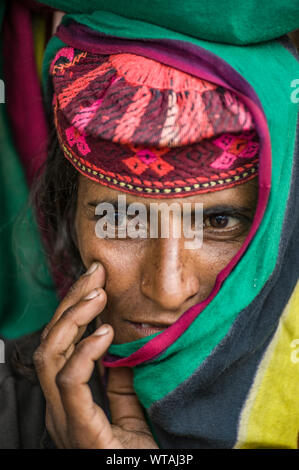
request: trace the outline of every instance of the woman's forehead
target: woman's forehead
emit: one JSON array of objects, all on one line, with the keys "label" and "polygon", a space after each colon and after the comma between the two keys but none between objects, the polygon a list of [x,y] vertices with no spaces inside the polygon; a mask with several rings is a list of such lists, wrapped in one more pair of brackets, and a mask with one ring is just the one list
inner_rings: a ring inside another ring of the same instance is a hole
[{"label": "woman's forehead", "polygon": [[258,194],[258,178],[256,177],[249,181],[243,182],[233,187],[205,193],[182,197],[170,198],[157,198],[143,197],[130,194],[110,188],[92,180],[80,174],[79,178],[78,203],[84,204],[96,205],[102,202],[117,202],[119,196],[125,196],[126,203],[129,204],[137,202],[142,203],[147,207],[151,203],[158,203],[158,202],[170,204],[174,202],[181,204],[186,203],[202,203],[207,206],[232,204],[239,205],[247,205],[251,207],[256,205]]}]

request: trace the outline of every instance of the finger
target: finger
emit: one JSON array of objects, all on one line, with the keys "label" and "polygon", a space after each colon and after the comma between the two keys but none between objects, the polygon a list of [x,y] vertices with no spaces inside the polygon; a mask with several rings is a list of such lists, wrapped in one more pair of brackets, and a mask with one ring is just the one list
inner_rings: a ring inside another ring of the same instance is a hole
[{"label": "finger", "polygon": [[41,341],[43,341],[47,336],[49,332],[60,317],[63,313],[66,310],[76,303],[94,289],[104,287],[105,283],[105,272],[104,268],[102,264],[97,262],[91,265],[87,272],[80,277],[72,286],[58,307],[54,315],[51,320],[46,326],[43,331],[41,335]]},{"label": "finger", "polygon": [[[54,442],[59,442],[59,447],[65,445],[66,425],[66,421],[65,414],[55,380],[57,372],[63,365],[73,351],[75,343],[81,338],[86,329],[86,325],[93,317],[93,311],[87,312],[81,310],[81,315],[90,313],[92,316],[83,321],[84,326],[80,326],[80,318],[76,329],[73,325],[73,338],[74,345],[68,348],[61,343],[60,356],[58,351],[58,357],[61,361],[57,361],[57,347],[56,350],[56,362],[55,359],[55,346],[53,349],[54,355],[51,355],[51,346],[59,343],[59,335],[55,329],[48,342],[44,342],[50,331],[68,308],[72,310],[71,305],[78,299],[80,294],[84,295],[89,289],[91,290],[97,286],[104,286],[105,280],[105,274],[103,266],[98,263],[92,265],[85,275],[82,276],[61,303],[50,323],[47,325],[42,334],[41,340],[43,344],[36,350],[33,357],[38,377],[47,402],[47,414],[46,425],[49,432]],[[105,293],[101,301],[105,302]],[[69,309],[68,316],[71,314]],[[54,361],[50,360],[54,357]],[[63,336],[65,331],[62,331]]]},{"label": "finger", "polygon": [[[102,358],[100,358],[100,359],[96,361],[96,367],[101,378],[103,381],[106,371],[106,369],[102,362]],[[97,328],[98,330],[103,323],[103,322],[100,317],[97,317],[96,324],[97,324]]]},{"label": "finger", "polygon": [[61,316],[49,332],[47,336],[33,355],[34,362],[40,383],[47,400],[54,400],[57,394],[55,380],[56,374],[63,366],[73,352],[75,347],[74,341],[78,336],[79,329],[84,327],[102,311],[105,306],[107,299],[104,289],[97,289],[81,300],[75,305],[67,309]]},{"label": "finger", "polygon": [[65,413],[62,420],[58,421],[53,418],[54,415],[47,403],[46,408],[46,415],[45,420],[46,428],[52,440],[55,444],[56,448],[61,449],[67,447],[67,442],[65,442],[65,436],[67,435],[66,430],[66,424]]},{"label": "finger", "polygon": [[113,435],[111,426],[103,410],[94,403],[91,391],[88,385],[91,376],[94,369],[95,362],[105,353],[112,341],[113,337],[113,330],[109,325],[103,324],[94,334],[83,340],[79,343],[71,357],[56,377],[56,382],[60,393],[61,399],[65,412],[68,425],[68,431],[74,447],[79,448],[121,448],[120,442]]},{"label": "finger", "polygon": [[106,370],[105,366],[103,365],[101,360],[99,360],[98,359],[97,364],[98,371],[102,380],[103,380],[105,376]]},{"label": "finger", "polygon": [[132,369],[125,367],[120,367],[118,368],[113,368],[109,369],[109,375],[107,389],[107,395],[109,400],[111,415],[111,419],[113,424],[120,426],[124,429],[134,431],[145,432],[150,434],[150,430],[145,419],[143,410],[135,392],[133,385],[133,373]]},{"label": "finger", "polygon": [[82,326],[87,324],[104,308],[106,301],[106,293],[102,288],[97,291],[102,294],[88,299],[83,299],[76,305],[66,311],[63,314],[50,331],[46,338],[35,352],[33,358],[39,381],[45,397],[53,423],[52,429],[56,428],[56,433],[52,437],[56,441],[63,442],[63,435],[66,434],[66,419],[60,396],[55,380],[57,373],[63,366],[72,353],[75,347],[74,343],[80,329],[82,334]]}]

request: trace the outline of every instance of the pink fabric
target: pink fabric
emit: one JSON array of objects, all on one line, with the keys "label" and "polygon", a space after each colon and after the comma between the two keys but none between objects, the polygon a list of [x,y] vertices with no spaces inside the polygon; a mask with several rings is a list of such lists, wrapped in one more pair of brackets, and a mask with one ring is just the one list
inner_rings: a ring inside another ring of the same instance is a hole
[{"label": "pink fabric", "polygon": [[26,174],[28,184],[30,185],[37,170],[46,158],[46,150],[48,135],[47,123],[45,116],[40,85],[34,57],[34,46],[30,11],[16,0],[9,2],[3,25],[4,43],[4,67],[6,91],[6,102],[7,110],[11,123],[13,137],[23,166]]}]

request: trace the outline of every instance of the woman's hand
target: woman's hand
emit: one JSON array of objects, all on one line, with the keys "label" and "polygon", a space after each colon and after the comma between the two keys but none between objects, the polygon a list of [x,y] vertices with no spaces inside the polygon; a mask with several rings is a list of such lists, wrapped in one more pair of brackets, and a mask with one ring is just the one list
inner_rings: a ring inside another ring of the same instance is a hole
[{"label": "woman's hand", "polygon": [[132,372],[129,368],[110,368],[107,391],[110,407],[112,424],[109,423],[103,410],[94,403],[88,383],[94,369],[95,363],[100,360],[113,340],[113,330],[110,325],[104,324],[88,337],[80,341],[89,322],[99,315],[106,305],[107,298],[104,289],[105,275],[103,266],[99,264],[91,267],[74,285],[58,307],[54,316],[41,335],[41,343],[35,352],[33,357],[36,370],[46,401],[46,427],[57,448],[113,449],[124,448],[158,448],[146,423],[141,406],[133,389]]}]

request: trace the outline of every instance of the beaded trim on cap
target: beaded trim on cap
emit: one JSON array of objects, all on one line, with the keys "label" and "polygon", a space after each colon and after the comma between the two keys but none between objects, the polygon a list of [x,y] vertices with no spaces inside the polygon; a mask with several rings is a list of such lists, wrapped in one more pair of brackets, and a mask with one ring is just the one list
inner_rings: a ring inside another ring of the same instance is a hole
[{"label": "beaded trim on cap", "polygon": [[114,189],[149,197],[171,197],[189,195],[232,187],[255,177],[258,170],[259,143],[251,116],[245,105],[230,91],[150,59],[132,54],[97,55],[76,50],[72,48],[63,48],[58,52],[51,66],[54,89],[53,101],[55,122],[60,143],[65,156],[79,171],[88,177]]}]

